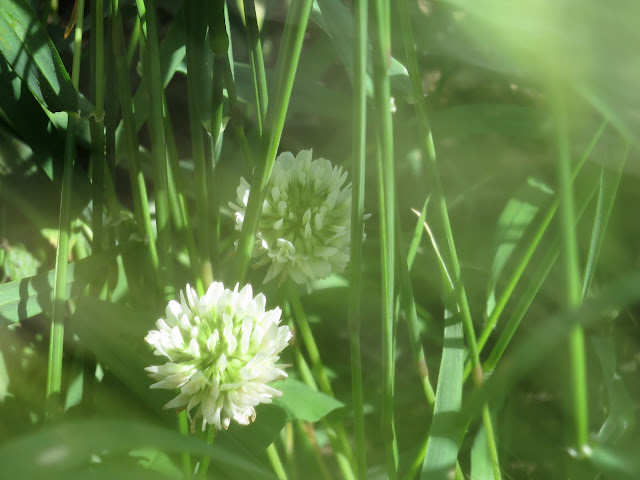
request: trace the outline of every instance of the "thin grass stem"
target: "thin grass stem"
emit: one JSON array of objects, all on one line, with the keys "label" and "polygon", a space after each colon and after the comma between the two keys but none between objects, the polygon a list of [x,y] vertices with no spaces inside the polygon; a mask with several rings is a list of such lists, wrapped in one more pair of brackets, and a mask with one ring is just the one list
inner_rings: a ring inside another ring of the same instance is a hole
[{"label": "thin grass stem", "polygon": [[367,28],[368,0],[356,0],[354,7],[354,28],[355,32],[354,53],[353,102],[352,106],[354,122],[353,126],[352,159],[352,197],[350,253],[350,297],[348,322],[350,334],[352,390],[355,440],[356,470],[358,480],[366,479],[367,474],[363,398],[361,349],[360,341],[362,280],[362,251],[364,220],[365,171],[366,165],[366,120],[367,40]]},{"label": "thin grass stem", "polygon": [[[159,257],[159,272],[165,298],[171,298],[175,290],[173,275],[173,259],[171,253],[171,229],[168,203],[166,159],[163,112],[163,90],[159,59],[157,22],[156,15],[156,0],[146,0],[146,11],[139,14],[143,23],[143,31],[146,24],[146,35],[145,48],[146,52],[145,69],[149,84],[150,92],[150,110],[149,127],[154,165],[154,192],[156,211],[157,244]],[[140,0],[136,3],[140,5]]]},{"label": "thin grass stem", "polygon": [[[571,178],[570,139],[566,101],[562,87],[552,84],[551,91],[553,113],[555,121],[555,128],[560,205],[560,223],[562,235],[564,267],[566,286],[566,306],[570,309],[576,309],[581,304],[581,295],[577,240],[575,228],[575,210]],[[570,341],[571,382],[576,446],[579,452],[588,443],[588,419],[586,357],[584,331],[581,326],[574,326],[570,334]]]},{"label": "thin grass stem", "polygon": [[128,72],[124,55],[124,39],[121,13],[118,8],[118,0],[112,0],[112,10],[114,14],[114,20],[112,24],[112,34],[113,48],[116,67],[117,88],[122,112],[122,120],[129,163],[129,173],[134,206],[134,215],[136,219],[136,224],[140,237],[146,239],[146,246],[151,267],[155,273],[153,277],[158,279],[159,261],[149,210],[148,199],[144,177],[140,168],[138,153],[139,148],[132,106],[133,102]]},{"label": "thin grass stem", "polygon": [[[47,411],[47,418],[51,419],[59,415],[62,404],[61,398],[65,312],[67,300],[67,277],[70,233],[71,227],[71,202],[73,191],[73,170],[76,153],[76,144],[75,131],[77,119],[77,114],[69,111],[66,136],[63,173],[58,231],[59,233],[56,254],[50,336],[46,389]],[[84,0],[77,0],[77,19],[74,34],[74,49],[71,83],[78,90],[79,82],[84,10]]]},{"label": "thin grass stem", "polygon": [[191,137],[192,155],[194,166],[194,175],[196,206],[196,215],[198,219],[198,256],[191,261],[203,265],[210,264],[209,252],[210,246],[210,222],[205,153],[205,147],[202,120],[207,109],[205,89],[209,86],[203,71],[206,65],[210,65],[211,52],[207,43],[207,11],[209,7],[208,2],[200,0],[188,0],[185,4],[185,12],[184,19],[186,35],[187,82],[188,88],[189,116],[189,122]]}]

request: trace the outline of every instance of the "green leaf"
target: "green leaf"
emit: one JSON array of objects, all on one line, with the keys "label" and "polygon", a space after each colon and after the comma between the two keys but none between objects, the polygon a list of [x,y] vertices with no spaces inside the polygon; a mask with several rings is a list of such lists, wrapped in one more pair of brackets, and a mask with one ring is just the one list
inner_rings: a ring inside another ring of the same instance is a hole
[{"label": "green leaf", "polygon": [[518,243],[523,237],[527,229],[540,209],[553,195],[553,191],[543,183],[529,177],[523,186],[518,189],[513,197],[509,199],[498,220],[495,244],[496,251],[487,283],[487,292],[486,315],[490,316],[495,305],[495,290],[503,270]]},{"label": "green leaf", "polygon": [[285,409],[290,419],[298,419],[306,421],[314,422],[318,421],[332,411],[345,405],[341,402],[323,393],[313,390],[303,383],[288,377],[287,380],[274,382],[270,385],[283,392],[282,398],[274,399],[273,403],[280,406]]},{"label": "green leaf", "polygon": [[6,252],[4,259],[4,263],[3,267],[5,275],[12,279],[19,279],[35,275],[35,274],[41,263],[22,244],[18,244],[8,248],[2,247]]},{"label": "green leaf", "polygon": [[[45,311],[49,311],[52,307],[52,294],[55,271],[51,271],[30,277],[17,280],[0,285],[0,326],[6,326],[26,319]],[[137,241],[132,241],[105,252],[70,264],[67,277],[67,295],[76,293],[72,287],[82,288],[93,278],[104,270],[105,266],[115,259],[119,255],[131,248],[142,244]]]},{"label": "green leaf", "polygon": [[29,89],[42,105],[53,112],[66,111],[72,112],[78,110],[78,96],[74,87],[56,49],[36,15],[24,0],[3,0],[0,4],[0,52],[5,58],[11,67],[27,85]]},{"label": "green leaf", "polygon": [[90,460],[92,455],[105,456],[127,453],[131,450],[143,448],[156,448],[165,452],[186,452],[196,455],[205,455],[211,457],[213,464],[231,478],[271,479],[275,477],[249,456],[242,455],[237,451],[218,444],[210,445],[193,437],[182,435],[172,430],[142,423],[109,419],[103,419],[62,423],[51,427],[41,429],[34,433],[22,436],[5,443],[0,448],[0,461],[4,474],[11,478],[31,478],[66,479],[71,474],[76,474],[81,479],[81,473],[88,474],[92,470]]}]

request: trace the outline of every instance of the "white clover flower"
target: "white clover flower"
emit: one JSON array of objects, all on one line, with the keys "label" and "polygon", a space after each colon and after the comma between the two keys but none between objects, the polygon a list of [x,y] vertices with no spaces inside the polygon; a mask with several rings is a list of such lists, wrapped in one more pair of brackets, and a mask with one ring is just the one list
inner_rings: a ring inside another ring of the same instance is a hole
[{"label": "white clover flower", "polygon": [[[219,429],[228,429],[231,419],[245,426],[255,419],[255,406],[261,403],[270,403],[272,398],[281,396],[281,392],[266,384],[288,376],[277,363],[280,353],[287,345],[292,333],[287,326],[279,326],[281,313],[279,307],[265,312],[266,300],[264,294],[253,295],[251,286],[247,285],[238,292],[238,284],[232,292],[221,283],[213,283],[204,296],[199,298],[194,290],[187,284],[185,293],[180,291],[180,303],[172,299],[166,308],[166,318],[157,320],[157,330],[151,330],[145,339],[155,349],[154,354],[170,359],[165,365],[146,367],[151,377],[157,381],[150,388],[180,389],[180,394],[163,407],[185,409],[192,420],[192,430],[197,419],[202,417],[202,430],[209,423]],[[191,417],[190,411],[197,407],[196,413]]]},{"label": "white clover flower", "polygon": [[[256,266],[271,264],[264,281],[265,283],[280,275],[283,281],[289,275],[296,283],[306,284],[308,289],[312,280],[325,278],[331,274],[344,271],[350,256],[351,206],[351,183],[343,187],[348,174],[340,167],[334,167],[329,160],[322,158],[312,160],[312,150],[302,150],[295,156],[289,152],[284,152],[276,158],[261,213],[253,255],[260,258]],[[241,229],[247,207],[250,184],[243,177],[237,190],[238,204],[229,203],[235,213],[237,230]]]}]

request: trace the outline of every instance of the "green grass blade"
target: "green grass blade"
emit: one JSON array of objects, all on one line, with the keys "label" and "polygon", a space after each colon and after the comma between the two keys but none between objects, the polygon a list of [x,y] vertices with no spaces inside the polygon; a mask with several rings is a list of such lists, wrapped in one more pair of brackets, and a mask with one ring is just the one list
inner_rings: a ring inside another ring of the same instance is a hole
[{"label": "green grass blade", "polygon": [[148,79],[150,90],[150,121],[149,126],[154,164],[154,193],[156,209],[156,220],[157,242],[159,261],[159,274],[160,282],[164,289],[163,294],[167,297],[171,296],[175,289],[173,274],[173,258],[170,253],[171,247],[171,226],[169,220],[167,170],[167,157],[164,134],[163,105],[163,91],[158,48],[158,31],[155,0],[147,0],[146,11],[139,11],[139,15],[146,21],[146,36],[145,47],[146,51],[145,66],[145,75]]},{"label": "green grass blade", "polygon": [[584,272],[581,298],[584,299],[589,292],[601,248],[603,243],[607,225],[614,203],[619,183],[630,147],[628,143],[618,158],[618,162],[613,169],[607,169],[603,165],[600,178],[600,186],[590,244],[589,251]]},{"label": "green grass blade", "polygon": [[366,166],[366,85],[368,0],[357,0],[354,5],[354,26],[356,34],[354,45],[353,112],[353,128],[352,155],[352,183],[350,269],[350,297],[348,322],[350,334],[352,390],[355,439],[356,472],[358,480],[365,480],[367,475],[362,376],[362,366],[360,336],[361,324],[362,272],[362,251],[364,220],[365,170]]},{"label": "green grass blade", "polygon": [[[207,40],[207,26],[209,2],[198,0],[190,0],[185,3],[185,23],[187,55],[187,75],[189,110],[189,121],[194,169],[194,178],[196,198],[196,215],[199,220],[198,225],[198,258],[192,258],[192,262],[210,265],[209,251],[211,238],[210,233],[210,222],[209,203],[207,189],[207,169],[205,157],[205,142],[202,122],[210,115],[211,93],[212,56]],[[219,76],[220,72],[216,71],[214,75]]]},{"label": "green grass blade", "polygon": [[[58,231],[58,239],[53,290],[53,306],[52,310],[46,390],[47,408],[47,417],[52,418],[57,416],[61,413],[62,401],[61,395],[64,334],[67,297],[66,293],[70,233],[71,225],[71,203],[73,191],[73,167],[76,155],[75,130],[77,119],[77,113],[69,113],[65,149],[63,180],[62,185]],[[77,88],[79,84],[83,16],[84,8],[84,0],[79,0],[77,5],[78,15],[74,36],[74,48],[72,78],[73,87]]]},{"label": "green grass blade", "polygon": [[[484,328],[478,340],[478,349],[482,351],[508,301],[511,297],[522,275],[526,269],[542,238],[554,217],[558,207],[559,201],[559,196],[556,196],[544,213],[541,220],[517,264],[506,283],[487,320]],[[592,138],[579,160],[574,167],[572,173],[572,181],[575,182],[577,177],[599,140],[606,126],[606,122],[603,122]]]},{"label": "green grass blade", "polygon": [[390,3],[383,0],[375,0],[372,4],[372,17],[373,57],[372,55],[376,135],[378,139],[378,201],[380,224],[382,290],[382,408],[381,435],[385,446],[387,473],[391,480],[397,478],[398,457],[393,408],[394,382],[395,320],[394,312],[395,238],[395,196],[393,126],[390,107],[390,84],[388,72],[388,57],[391,50],[390,29]]},{"label": "green grass blade", "polygon": [[[536,295],[547,277],[559,254],[560,246],[560,239],[556,236],[551,243],[545,250],[544,256],[540,261],[536,262],[537,266],[525,291],[521,294],[512,314],[507,321],[495,345],[483,366],[487,372],[492,372],[509,344],[522,319],[528,310]],[[577,189],[576,200],[578,207],[576,220],[580,219],[595,194],[597,187],[597,183],[591,180],[586,175],[578,178],[577,184],[586,183],[585,188]],[[471,372],[469,363],[465,371],[465,377]]]},{"label": "green grass blade", "polygon": [[[573,309],[581,303],[580,290],[580,277],[578,267],[578,256],[577,235],[574,227],[575,219],[573,191],[571,179],[570,141],[567,109],[565,95],[560,86],[552,86],[551,91],[556,141],[562,238],[563,242],[563,253],[566,287],[566,308]],[[571,334],[570,339],[571,381],[576,446],[579,451],[588,443],[587,371],[584,332],[580,326],[575,326]]]}]

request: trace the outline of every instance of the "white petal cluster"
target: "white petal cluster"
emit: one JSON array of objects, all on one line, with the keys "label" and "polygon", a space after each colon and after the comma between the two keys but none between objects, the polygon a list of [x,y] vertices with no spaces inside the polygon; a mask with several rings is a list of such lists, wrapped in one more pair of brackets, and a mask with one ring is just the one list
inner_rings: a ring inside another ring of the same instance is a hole
[{"label": "white petal cluster", "polygon": [[[324,158],[312,160],[312,150],[302,150],[295,156],[289,152],[281,153],[275,161],[260,217],[254,254],[259,258],[257,266],[270,264],[265,283],[281,275],[283,280],[289,275],[296,283],[309,285],[312,280],[325,278],[332,273],[340,273],[346,268],[350,254],[351,206],[351,184],[344,186],[348,174]],[[241,230],[247,208],[250,184],[242,177],[241,183],[237,190],[238,204],[229,203],[235,211],[236,229]]]},{"label": "white petal cluster", "polygon": [[180,394],[163,407],[185,409],[192,420],[192,430],[195,421],[202,417],[202,430],[209,423],[219,429],[228,429],[231,419],[245,426],[255,419],[255,406],[261,403],[270,403],[272,398],[281,396],[281,392],[266,385],[270,382],[287,377],[282,365],[277,364],[280,352],[288,345],[291,333],[287,326],[279,326],[281,313],[279,307],[265,312],[266,300],[264,294],[253,295],[251,286],[247,285],[238,292],[238,284],[232,292],[221,283],[213,283],[201,298],[188,284],[184,292],[180,291],[180,303],[172,299],[166,308],[166,317],[157,321],[157,330],[151,330],[145,339],[155,350],[155,355],[167,357],[169,361],[163,365],[145,368],[156,381],[150,388],[180,389]]}]

